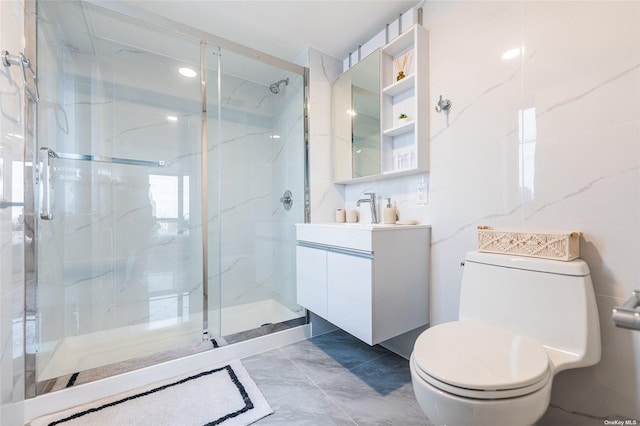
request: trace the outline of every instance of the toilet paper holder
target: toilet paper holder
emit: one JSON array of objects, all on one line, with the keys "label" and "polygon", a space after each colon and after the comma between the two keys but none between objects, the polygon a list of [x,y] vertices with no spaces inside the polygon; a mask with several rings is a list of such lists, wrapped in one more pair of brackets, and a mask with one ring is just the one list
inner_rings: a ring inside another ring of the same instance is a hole
[{"label": "toilet paper holder", "polygon": [[635,290],[630,298],[621,306],[614,306],[612,314],[612,319],[616,326],[623,328],[640,331],[640,290]]}]

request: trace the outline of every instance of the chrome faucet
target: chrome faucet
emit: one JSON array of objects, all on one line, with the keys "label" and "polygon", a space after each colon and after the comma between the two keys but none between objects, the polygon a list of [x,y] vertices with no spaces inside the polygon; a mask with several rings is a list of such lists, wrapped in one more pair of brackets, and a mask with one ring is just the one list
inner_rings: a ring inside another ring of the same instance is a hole
[{"label": "chrome faucet", "polygon": [[371,223],[375,224],[378,223],[376,204],[376,195],[375,193],[368,192],[363,194],[369,196],[369,198],[363,198],[356,201],[356,206],[360,206],[361,203],[368,203],[370,204],[371,216]]}]

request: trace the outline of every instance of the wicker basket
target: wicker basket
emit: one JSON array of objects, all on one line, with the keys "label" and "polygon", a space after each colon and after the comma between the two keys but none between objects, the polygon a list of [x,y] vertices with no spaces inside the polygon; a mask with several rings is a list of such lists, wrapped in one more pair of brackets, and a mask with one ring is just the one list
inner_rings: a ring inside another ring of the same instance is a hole
[{"label": "wicker basket", "polygon": [[570,261],[579,257],[579,244],[580,232],[541,232],[537,231],[529,232],[493,229],[487,226],[478,226],[478,250],[482,252],[487,252],[519,255],[566,261]]}]

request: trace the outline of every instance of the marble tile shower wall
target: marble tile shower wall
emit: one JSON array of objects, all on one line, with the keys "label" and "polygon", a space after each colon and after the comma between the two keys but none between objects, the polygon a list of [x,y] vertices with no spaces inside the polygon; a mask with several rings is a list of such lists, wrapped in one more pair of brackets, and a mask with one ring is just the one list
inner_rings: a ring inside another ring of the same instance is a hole
[{"label": "marble tile shower wall", "polygon": [[[22,402],[24,397],[25,359],[22,342],[23,338],[24,294],[23,287],[25,271],[24,266],[24,257],[23,228],[20,222],[14,223],[12,209],[17,213],[20,208],[0,209],[0,424],[14,425],[23,424],[23,415]],[[17,202],[22,201],[18,171],[23,167],[24,137],[23,93],[20,72],[16,67],[0,68],[0,201]],[[24,51],[23,8],[22,1],[0,1],[0,46],[13,54]]]},{"label": "marble tile shower wall", "polygon": [[[210,256],[210,271],[217,271],[217,233],[220,229],[222,308],[274,298],[282,300],[282,294],[290,294],[293,283],[291,276],[281,275],[292,269],[292,257],[282,233],[287,233],[294,216],[302,218],[303,204],[294,202],[294,209],[288,212],[283,209],[279,199],[292,181],[298,185],[302,175],[300,158],[303,146],[300,140],[302,120],[300,108],[286,95],[300,89],[291,86],[283,87],[279,95],[272,94],[265,86],[223,74],[222,85],[221,189],[220,208],[221,229],[216,216],[211,223],[210,244],[214,254]],[[214,167],[214,176],[210,176],[210,185],[215,185],[218,177]],[[292,83],[302,84],[291,75]]]},{"label": "marble tile shower wall", "polygon": [[[258,222],[257,213],[269,208],[271,201],[271,180],[270,147],[267,142],[271,133],[271,101],[263,87],[259,90],[258,84],[223,74],[221,87],[222,93],[221,154],[220,172],[217,165],[210,169],[209,184],[215,186],[220,178],[219,195],[214,187],[208,192],[220,197],[220,216],[214,218],[214,223],[210,232],[210,247],[216,246],[219,238],[221,243],[219,249],[222,254],[220,268],[222,291],[222,307],[264,299],[271,291],[271,264],[257,266],[256,260],[263,257],[257,252],[268,250],[265,246],[258,246],[256,237],[259,229],[266,233],[267,224]],[[210,273],[215,273],[218,253],[210,257]],[[209,216],[218,214],[217,209],[212,209]],[[262,276],[257,280],[258,268]],[[219,232],[220,236],[212,235]]]},{"label": "marble tile shower wall", "polygon": [[[274,101],[276,106],[273,111],[273,133],[280,135],[280,139],[271,140],[271,163],[273,168],[271,210],[271,251],[273,296],[276,300],[294,311],[299,309],[296,302],[295,253],[295,224],[304,220],[304,137],[304,112],[302,107],[304,88],[304,77],[296,75],[286,75],[281,78],[290,77],[290,84],[284,87]],[[292,190],[293,205],[290,210],[286,210],[280,200],[286,189]]]},{"label": "marble tile shower wall", "polygon": [[[422,207],[415,205],[415,186],[423,177],[414,177],[346,187],[345,202],[349,206],[367,189],[396,199],[401,214],[432,224],[431,323],[436,324],[456,319],[462,270],[460,263],[466,251],[476,249],[476,225],[548,230],[581,230],[581,256],[590,265],[600,314],[603,349],[602,360],[596,367],[563,372],[555,379],[552,402],[567,410],[599,416],[622,415],[640,419],[640,333],[614,327],[610,317],[612,306],[623,303],[640,282],[640,175],[640,2],[486,2],[482,1],[454,2],[435,1],[424,4],[424,26],[429,30],[430,86],[432,105],[440,94],[454,102],[449,118],[432,110],[430,120],[431,172],[424,177],[429,186],[428,204]],[[512,51],[512,58],[501,58],[506,51]]]}]

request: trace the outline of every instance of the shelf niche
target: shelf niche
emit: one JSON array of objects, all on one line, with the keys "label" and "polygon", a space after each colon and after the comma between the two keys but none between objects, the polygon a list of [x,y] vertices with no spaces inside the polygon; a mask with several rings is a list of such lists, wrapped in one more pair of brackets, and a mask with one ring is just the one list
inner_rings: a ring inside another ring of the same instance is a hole
[{"label": "shelf niche", "polygon": [[[337,95],[342,93],[334,81],[334,121],[333,126],[334,182],[341,184],[352,184],[399,176],[429,172],[429,90],[428,31],[420,25],[416,24],[380,49],[379,64],[380,122],[380,164],[375,164],[377,172],[364,176],[357,176],[353,171],[354,161],[351,154],[352,138],[336,126],[343,118],[335,113],[341,113],[348,108],[350,100],[338,102]],[[405,77],[399,80],[395,60],[402,62],[405,52],[409,55],[404,73]],[[402,120],[398,117],[404,113],[408,117]]]},{"label": "shelf niche", "polygon": [[[429,95],[428,56],[428,33],[421,25],[415,25],[382,48],[381,62],[382,82],[381,113],[382,138],[381,165],[382,173],[385,177],[401,174],[423,173],[429,171]],[[405,77],[397,81],[398,71],[396,62],[402,63],[405,54],[409,55],[404,73]],[[399,118],[400,114],[406,114],[407,118],[401,122]]]}]

